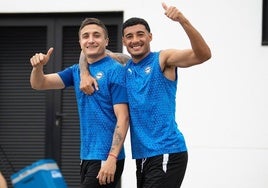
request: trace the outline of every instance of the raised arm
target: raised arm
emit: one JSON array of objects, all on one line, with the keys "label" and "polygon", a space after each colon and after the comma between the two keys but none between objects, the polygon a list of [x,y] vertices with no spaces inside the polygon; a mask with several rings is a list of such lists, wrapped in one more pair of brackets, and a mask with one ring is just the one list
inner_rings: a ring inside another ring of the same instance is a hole
[{"label": "raised arm", "polygon": [[171,49],[163,50],[161,53],[160,58],[161,68],[164,70],[167,66],[182,67],[187,67],[199,64],[204,62],[211,58],[211,52],[209,47],[201,35],[192,25],[189,21],[177,8],[172,6],[168,7],[164,2],[162,5],[165,11],[165,15],[169,18],[174,21],[179,22],[185,31],[190,41],[191,45],[192,48],[183,50]]},{"label": "raised arm", "polygon": [[64,88],[64,84],[58,74],[54,73],[50,74],[44,74],[43,70],[43,66],[47,64],[53,51],[53,48],[50,48],[47,53],[47,54],[40,53],[36,53],[35,55],[31,57],[30,62],[33,68],[30,76],[30,82],[33,89],[39,90],[56,89],[60,89]]},{"label": "raised arm", "polygon": [[117,123],[114,132],[112,144],[109,154],[107,154],[108,157],[105,163],[101,168],[98,174],[97,178],[98,178],[101,185],[112,182],[114,181],[114,177],[116,169],[117,156],[118,156],[123,146],[124,141],[128,130],[129,124],[129,118],[128,105],[126,104],[115,104],[114,107],[115,114],[117,118]]}]

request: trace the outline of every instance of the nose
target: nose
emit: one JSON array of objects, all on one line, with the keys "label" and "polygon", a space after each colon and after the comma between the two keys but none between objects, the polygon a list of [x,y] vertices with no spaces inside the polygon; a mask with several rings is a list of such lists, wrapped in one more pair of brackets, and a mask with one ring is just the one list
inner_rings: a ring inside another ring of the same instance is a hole
[{"label": "nose", "polygon": [[88,39],[88,43],[94,43],[94,37],[91,35],[89,35]]},{"label": "nose", "polygon": [[133,35],[132,42],[134,43],[139,41],[139,37],[137,35]]}]

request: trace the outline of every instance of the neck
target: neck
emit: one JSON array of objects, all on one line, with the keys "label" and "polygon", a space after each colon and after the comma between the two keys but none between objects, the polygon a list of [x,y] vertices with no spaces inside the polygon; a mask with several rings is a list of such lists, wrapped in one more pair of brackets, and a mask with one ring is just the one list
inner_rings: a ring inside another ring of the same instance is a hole
[{"label": "neck", "polygon": [[144,59],[146,57],[147,57],[150,52],[149,50],[146,54],[140,55],[132,55],[132,60],[134,63],[138,63]]},{"label": "neck", "polygon": [[87,62],[90,64],[92,64],[104,58],[105,56],[106,58],[106,53],[102,53],[104,54],[99,55],[101,54],[95,55],[88,55],[87,58]]}]

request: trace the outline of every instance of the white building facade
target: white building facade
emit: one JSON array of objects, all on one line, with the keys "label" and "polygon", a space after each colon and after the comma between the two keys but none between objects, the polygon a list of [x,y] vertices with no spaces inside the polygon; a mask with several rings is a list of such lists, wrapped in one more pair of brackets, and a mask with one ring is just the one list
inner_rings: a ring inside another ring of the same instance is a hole
[{"label": "white building facade", "polygon": [[[220,0],[216,1],[208,0],[203,1],[185,0],[178,1],[172,0],[167,0],[165,4],[176,6],[200,32],[209,45],[212,51],[212,57],[208,62],[194,67],[178,70],[179,77],[177,99],[177,118],[179,126],[185,137],[189,152],[189,162],[182,188],[191,188],[195,187],[208,188],[264,188],[268,187],[268,115],[268,46],[261,45],[262,31],[262,0],[246,1],[238,0],[228,1]],[[164,11],[159,0],[148,1],[138,0],[134,1],[126,0],[107,0],[89,1],[79,0],[74,1],[64,0],[49,0],[45,1],[27,0],[0,0],[0,14],[11,13],[57,13],[92,12],[105,12],[122,11],[124,20],[134,16],[144,18],[149,22],[153,36],[152,51],[168,48],[189,48],[190,44],[188,39],[180,25],[170,20],[164,15]],[[122,181],[122,188],[135,188],[135,161],[131,159],[130,141],[128,136],[125,144],[127,156]],[[127,53],[124,47],[123,52]]]}]

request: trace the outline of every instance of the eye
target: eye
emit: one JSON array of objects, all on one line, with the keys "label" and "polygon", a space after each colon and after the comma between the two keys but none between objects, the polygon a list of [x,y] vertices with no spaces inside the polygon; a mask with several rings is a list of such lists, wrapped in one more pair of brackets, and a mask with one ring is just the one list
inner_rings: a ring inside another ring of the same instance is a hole
[{"label": "eye", "polygon": [[146,34],[143,32],[139,32],[138,31],[137,36],[142,37]]},{"label": "eye", "polygon": [[90,36],[87,34],[83,34],[82,37],[82,39],[86,39]]},{"label": "eye", "polygon": [[96,38],[99,38],[101,35],[97,33],[98,34],[94,34],[95,39]]},{"label": "eye", "polygon": [[98,32],[94,32],[93,35],[94,38],[99,38],[103,35],[102,34]]},{"label": "eye", "polygon": [[129,39],[133,38],[133,35],[126,35],[125,38],[129,40]]}]

